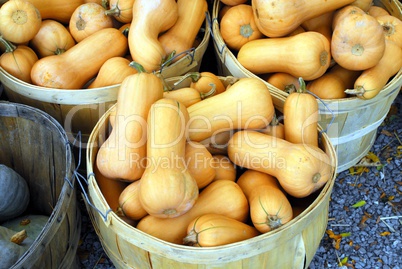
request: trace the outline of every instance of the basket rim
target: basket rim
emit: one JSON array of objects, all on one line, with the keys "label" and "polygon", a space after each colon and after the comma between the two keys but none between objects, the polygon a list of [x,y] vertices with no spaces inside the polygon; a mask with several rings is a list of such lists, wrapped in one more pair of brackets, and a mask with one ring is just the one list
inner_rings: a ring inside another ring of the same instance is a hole
[{"label": "basket rim", "polygon": [[[16,78],[7,72],[4,68],[0,67],[0,80],[4,86],[11,84],[15,84],[18,86],[18,90],[12,90],[12,91],[34,100],[67,105],[76,105],[98,103],[116,101],[118,90],[121,84],[117,84],[104,87],[89,89],[60,89],[43,87],[28,83]],[[167,77],[171,77],[170,73],[173,72],[174,68],[183,67],[183,72],[193,67],[198,64],[199,65],[202,59],[196,59],[195,55],[202,55],[206,50],[212,33],[210,23],[210,13],[206,11],[206,17],[204,23],[204,34],[202,40],[194,50],[194,51],[181,58],[176,62],[162,69],[167,74],[161,74]],[[160,73],[160,69],[155,73]],[[6,92],[10,89],[4,89]]]},{"label": "basket rim", "polygon": [[[262,253],[274,247],[263,244],[267,237],[277,238],[282,240],[285,238],[293,238],[297,234],[294,230],[294,224],[299,224],[299,228],[307,226],[311,218],[320,213],[315,209],[319,206],[325,206],[322,202],[328,199],[334,185],[336,177],[336,171],[338,163],[335,149],[331,143],[329,137],[323,132],[323,145],[333,164],[333,175],[322,188],[318,195],[310,205],[299,215],[279,228],[268,233],[263,234],[247,240],[221,246],[195,249],[194,247],[175,244],[156,238],[129,225],[115,213],[111,211],[96,181],[93,166],[96,156],[97,145],[99,130],[108,119],[111,112],[116,107],[115,103],[98,121],[91,134],[88,141],[88,147],[86,155],[88,183],[88,188],[92,204],[95,205],[100,212],[108,212],[104,221],[108,228],[116,230],[125,235],[124,239],[136,246],[141,246],[141,248],[151,253],[156,253],[167,258],[173,259],[188,263],[196,263],[211,259],[211,256],[221,255],[218,262],[226,262],[233,257],[227,257],[228,251],[236,253],[236,260],[251,257]],[[95,214],[99,214],[93,207],[87,207]],[[244,244],[250,251],[244,254]],[[142,243],[147,241],[147,245]]]},{"label": "basket rim", "polygon": [[[321,114],[332,114],[328,110],[329,107],[331,110],[340,106],[356,109],[361,109],[375,104],[386,98],[402,86],[402,67],[383,88],[376,97],[368,100],[364,100],[357,97],[351,97],[336,99],[322,99],[327,107],[324,106],[323,103],[319,102],[319,109]],[[259,77],[246,69],[240,63],[232,52],[226,45],[220,33],[219,17],[219,12],[220,8],[223,4],[218,0],[214,0],[212,15],[212,33],[213,43],[215,47],[215,50],[219,58],[223,59],[222,62],[224,65],[228,57],[245,76]],[[286,98],[289,95],[265,81],[261,79],[268,87],[272,91]],[[388,5],[395,4],[399,13],[400,20],[402,18],[402,7],[397,0],[392,0]],[[377,0],[374,2],[385,2],[385,0]]]}]

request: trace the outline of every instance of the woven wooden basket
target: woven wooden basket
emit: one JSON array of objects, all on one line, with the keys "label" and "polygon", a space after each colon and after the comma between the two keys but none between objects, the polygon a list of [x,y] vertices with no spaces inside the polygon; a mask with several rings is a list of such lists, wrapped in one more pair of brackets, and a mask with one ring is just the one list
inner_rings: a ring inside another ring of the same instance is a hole
[{"label": "woven wooden basket", "polygon": [[[95,127],[89,138],[89,147],[87,151],[87,167],[89,200],[86,205],[94,227],[107,254],[117,268],[129,268],[148,269],[152,268],[167,269],[223,268],[227,269],[256,268],[307,268],[315,254],[326,229],[328,220],[328,207],[331,193],[335,179],[335,170],[333,177],[326,184],[306,210],[287,224],[269,233],[247,240],[240,242],[218,247],[197,248],[169,243],[151,236],[129,225],[111,211],[98,185],[93,171],[93,167],[99,147],[107,137],[110,129],[109,122],[109,116],[114,107],[113,107],[103,115]],[[322,137],[322,147],[332,160],[336,169],[336,153],[325,132]],[[284,97],[273,94],[272,97],[278,102],[284,102]],[[226,85],[232,78],[220,78]],[[184,83],[180,83],[182,87],[189,86]],[[175,82],[174,78],[169,82]]]},{"label": "woven wooden basket", "polygon": [[[333,100],[327,100],[319,101],[319,111],[320,115],[319,122],[322,127],[327,133],[337,152],[338,160],[338,172],[341,172],[357,164],[361,158],[365,156],[373,145],[376,137],[377,128],[384,120],[389,110],[392,103],[398,94],[402,84],[402,70],[400,70],[388,83],[376,97],[370,100],[362,100],[355,97]],[[215,0],[212,13],[212,34],[215,52],[217,56],[219,73],[224,76],[247,77],[259,77],[246,69],[238,62],[236,57],[233,53],[226,45],[220,33],[218,17],[222,4],[219,0]],[[382,7],[386,9],[393,15],[402,19],[402,8],[398,0],[375,0],[374,4]],[[265,83],[271,91],[286,98],[287,94],[272,85],[261,79]],[[280,102],[275,105],[281,106]]]},{"label": "woven wooden basket", "polygon": [[80,237],[81,225],[81,215],[77,204],[77,200],[74,174],[75,166],[73,155],[66,135],[60,124],[47,114],[35,108],[20,104],[0,101],[0,162],[16,171],[27,181],[30,191],[30,201],[27,213],[49,215],[48,222],[31,246],[12,268],[79,268],[78,258],[76,254]]},{"label": "woven wooden basket", "polygon": [[[81,132],[83,142],[82,147],[86,147],[86,142],[93,128],[101,116],[116,102],[118,89],[120,85],[116,85],[100,88],[72,90],[55,89],[36,86],[19,80],[7,73],[4,69],[0,67],[0,80],[3,84],[5,94],[10,101],[24,104],[41,109],[56,119],[64,128],[68,136],[70,141],[75,140],[77,132]],[[199,70],[203,56],[208,46],[210,38],[210,16],[208,12],[202,31],[199,32],[203,34],[201,41],[195,49],[173,64],[162,68],[159,72],[166,78],[183,75],[188,72]]]}]

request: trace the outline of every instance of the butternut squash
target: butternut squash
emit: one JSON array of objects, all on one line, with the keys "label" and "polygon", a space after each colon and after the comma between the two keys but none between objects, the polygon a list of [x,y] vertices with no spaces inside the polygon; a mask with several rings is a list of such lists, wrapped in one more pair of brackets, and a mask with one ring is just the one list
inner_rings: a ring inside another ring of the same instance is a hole
[{"label": "butternut squash", "polygon": [[375,18],[363,12],[356,12],[354,13],[349,13],[340,18],[335,25],[331,41],[331,54],[336,63],[349,70],[364,70],[375,66],[382,57],[384,53],[385,45],[385,39],[382,27]]},{"label": "butternut squash", "polygon": [[28,83],[31,83],[31,71],[33,66],[38,60],[36,53],[28,46],[24,45],[20,45],[16,46],[10,42],[9,42],[0,36],[0,44],[4,45],[5,49],[4,53],[0,55],[0,66],[8,73],[16,78]]},{"label": "butternut squash", "polygon": [[37,54],[40,59],[47,56],[62,54],[63,53],[75,45],[76,43],[74,39],[71,35],[69,31],[64,25],[59,22],[55,20],[47,19],[48,20],[43,20],[40,28],[37,34],[30,40],[29,45]]},{"label": "butternut squash", "polygon": [[39,10],[42,19],[53,19],[59,22],[64,24],[68,24],[73,13],[77,7],[85,3],[85,0],[72,0],[66,1],[44,0],[25,0],[32,3]]},{"label": "butternut squash", "polygon": [[131,182],[141,178],[147,164],[146,162],[147,118],[149,110],[152,104],[163,97],[163,85],[159,77],[153,74],[143,72],[139,72],[124,79],[119,89],[117,100],[117,106],[113,123],[113,128],[109,136],[101,146],[98,152],[96,161],[99,169],[102,174],[107,177]]},{"label": "butternut squash", "polygon": [[105,14],[105,8],[100,5],[96,3],[85,3],[76,8],[76,9],[71,16],[69,23],[69,30],[76,42],[79,42],[90,35],[102,29],[109,28],[113,28],[113,19]]},{"label": "butternut squash", "polygon": [[274,177],[265,173],[248,169],[240,176],[237,182],[245,194],[250,204],[250,215],[254,226],[260,233],[265,233],[278,228],[292,219],[293,213],[292,207],[284,192],[282,191],[277,179]]},{"label": "butternut squash", "polygon": [[279,89],[288,93],[292,92],[296,90],[296,88],[300,87],[298,79],[298,77],[296,77],[287,73],[281,72],[278,72],[271,74],[266,80],[268,83]]},{"label": "butternut squash", "polygon": [[42,19],[39,10],[33,4],[28,1],[22,0],[9,0],[3,4],[0,8],[0,32],[3,37],[7,40],[11,42],[19,44],[23,44],[29,41],[36,35],[40,28]]},{"label": "butternut squash", "polygon": [[314,145],[312,146],[318,147],[318,115],[319,117],[318,102],[314,96],[307,92],[306,86],[304,81],[301,77],[299,80],[300,87],[294,92],[288,95],[284,103],[283,111],[284,121],[284,134],[286,140],[292,143]]},{"label": "butternut squash", "polygon": [[401,47],[394,42],[390,40],[386,40],[385,51],[383,56],[381,60],[373,67],[363,71],[360,75],[356,80],[354,84],[354,89],[348,89],[344,91],[348,94],[352,94],[362,99],[371,99],[378,95],[378,94],[383,88],[387,83],[391,77],[397,73],[402,67],[402,51]]},{"label": "butternut squash", "polygon": [[348,70],[337,64],[334,66],[321,77],[309,82],[305,88],[317,96],[322,99],[336,99],[345,98],[348,96],[344,91],[353,87],[355,81],[361,73],[361,71]]},{"label": "butternut squash", "polygon": [[324,35],[330,41],[332,37],[332,24],[333,18],[335,11],[330,11],[322,14],[318,16],[302,22],[301,26],[302,26],[304,30],[309,31],[315,31],[320,33]]},{"label": "butternut squash", "polygon": [[116,213],[121,217],[126,217],[133,220],[139,220],[148,215],[147,211],[143,208],[139,198],[139,192],[141,180],[136,180],[125,187],[118,197],[118,205]]},{"label": "butternut squash", "polygon": [[194,0],[190,1],[186,0],[177,0],[178,16],[177,20],[173,26],[167,31],[161,34],[158,39],[167,55],[174,53],[175,56],[172,62],[175,62],[185,56],[183,53],[187,51],[193,47],[198,33],[206,17],[206,13],[208,12],[208,4],[206,0]]},{"label": "butternut squash", "polygon": [[135,67],[134,68],[135,63],[130,62],[128,59],[122,56],[115,56],[117,57],[112,57],[106,60],[98,72],[94,80],[88,85],[87,89],[97,88],[114,85],[121,84],[124,79],[128,76],[135,74],[137,71]]},{"label": "butternut squash", "polygon": [[150,215],[162,218],[174,218],[184,214],[192,208],[198,197],[199,192],[197,182],[193,177],[186,165],[186,128],[189,117],[186,107],[174,100],[162,98],[151,105],[147,121],[148,125],[146,150],[148,164],[141,178],[139,196],[142,206]]},{"label": "butternut squash", "polygon": [[197,201],[192,208],[187,213],[175,218],[160,218],[153,216],[147,216],[140,220],[137,226],[137,229],[162,240],[173,243],[183,244],[183,239],[187,233],[187,228],[191,221],[200,216],[205,214],[212,213],[220,214],[244,222],[249,217],[249,207],[247,199],[239,186],[235,182],[227,180],[220,180],[210,184],[201,192]]},{"label": "butternut squash", "polygon": [[373,6],[370,7],[367,13],[372,16],[375,17],[386,15],[390,15],[390,13],[385,9],[381,7],[373,5]]},{"label": "butternut squash", "polygon": [[227,180],[235,182],[237,177],[237,174],[236,167],[232,161],[230,160],[228,156],[220,154],[214,154],[213,157],[213,166],[215,170],[215,176],[213,180],[214,181],[223,180]]},{"label": "butternut squash", "polygon": [[53,55],[38,60],[32,68],[31,77],[33,84],[40,86],[61,89],[81,89],[89,80],[95,76],[105,61],[112,57],[125,55],[127,51],[127,39],[118,29],[112,28],[107,28],[98,31],[80,42],[61,55]]},{"label": "butternut squash", "polygon": [[216,134],[201,141],[199,142],[202,144],[207,148],[209,152],[216,155],[219,154],[226,155],[227,153],[227,144],[230,138],[233,135],[234,131],[232,130],[228,130],[230,131],[226,131],[220,132]]},{"label": "butternut squash", "polygon": [[133,15],[132,8],[135,0],[111,0],[107,1],[109,2],[108,8],[105,12],[106,15],[114,17],[116,20],[122,23],[126,24],[131,22],[133,18]]},{"label": "butternut squash", "polygon": [[228,130],[249,128],[253,129],[265,127],[272,119],[274,112],[274,108],[271,96],[267,87],[263,82],[256,78],[242,78],[236,82],[226,91],[214,96],[205,99],[188,107],[190,117],[188,129],[190,140],[198,142],[203,140],[217,133]]},{"label": "butternut squash", "polygon": [[377,16],[376,18],[379,23],[382,27],[385,35],[385,38],[394,42],[401,47],[402,47],[402,21],[396,17],[391,15],[385,15],[383,16]]},{"label": "butternut squash", "polygon": [[198,247],[209,247],[220,246],[245,240],[256,236],[260,234],[255,228],[247,224],[220,214],[205,214],[196,218],[188,225],[186,237],[183,240],[183,244]]},{"label": "butternut squash", "polygon": [[133,16],[128,33],[128,40],[130,52],[132,59],[140,64],[149,72],[155,71],[159,70],[162,64],[166,59],[166,54],[161,44],[158,39],[159,34],[168,30],[175,24],[178,18],[178,7],[175,0],[157,0],[153,1],[145,0],[135,0],[132,8]]},{"label": "butternut squash", "polygon": [[254,131],[248,130],[242,130],[234,134],[229,142],[228,151],[229,158],[237,165],[269,174],[277,178],[284,191],[290,195],[298,198],[307,196],[321,188],[333,175],[333,162],[325,152],[319,148],[306,144],[295,144],[288,141]]},{"label": "butternut squash", "polygon": [[201,189],[208,185],[208,184],[212,182],[215,177],[216,171],[213,164],[213,157],[212,155],[203,144],[196,142],[190,141],[186,143],[185,150],[185,154],[186,166],[188,170],[197,183],[198,188]]},{"label": "butternut squash", "polygon": [[263,37],[263,34],[260,32],[255,23],[253,12],[251,5],[247,4],[241,4],[234,6],[230,7],[222,18],[220,22],[220,28],[219,28],[222,38],[227,46],[231,49],[238,51],[243,45],[249,41],[261,38]]},{"label": "butternut squash", "polygon": [[237,56],[239,63],[247,69],[255,74],[262,74],[267,73],[282,72],[290,74],[296,77],[302,77],[306,80],[312,80],[319,77],[326,72],[329,67],[331,58],[330,43],[328,39],[323,35],[317,32],[310,31],[298,34],[293,36],[276,38],[266,38],[251,41],[242,46]]},{"label": "butternut squash", "polygon": [[252,3],[253,11],[257,26],[263,34],[269,37],[281,37],[290,33],[305,21],[323,14],[340,8],[353,2],[355,0],[337,0],[319,1],[315,0],[309,1],[280,1],[280,2],[273,0],[253,0]]},{"label": "butternut squash", "polygon": [[206,98],[207,98],[215,93],[215,88],[212,88],[209,93],[202,93],[197,90],[197,89],[190,87],[183,87],[185,88],[175,89],[169,90],[164,92],[164,98],[173,99],[178,101],[185,106],[188,107]]}]

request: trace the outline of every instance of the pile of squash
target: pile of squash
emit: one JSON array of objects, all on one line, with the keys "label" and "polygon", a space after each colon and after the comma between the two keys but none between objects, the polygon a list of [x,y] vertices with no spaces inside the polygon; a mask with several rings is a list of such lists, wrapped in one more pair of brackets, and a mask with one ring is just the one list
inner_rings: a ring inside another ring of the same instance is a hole
[{"label": "pile of squash", "polygon": [[[209,71],[189,73],[169,83],[157,74],[148,72],[137,64],[137,73],[126,77],[120,86],[116,105],[108,112],[109,134],[100,144],[93,167],[97,183],[111,209],[119,216],[139,230],[168,242],[202,247],[223,245],[247,239],[273,230],[290,221],[300,213],[301,202],[315,197],[324,184],[334,176],[334,167],[332,158],[320,148],[317,123],[318,109],[316,99],[306,92],[305,85],[289,96],[284,106],[283,115],[287,120],[282,124],[277,119],[280,114],[275,110],[270,92],[264,82],[257,78],[223,78]],[[182,86],[190,78],[190,84]]]},{"label": "pile of squash", "polygon": [[220,32],[223,40],[236,56],[239,63],[245,68],[277,88],[289,92],[298,84],[298,78],[302,77],[307,83],[307,89],[321,99],[336,99],[354,96],[364,99],[374,98],[386,84],[402,67],[402,21],[389,13],[386,9],[374,5],[372,0],[287,1],[261,0],[220,0],[223,4],[219,12]]},{"label": "pile of squash", "polygon": [[11,75],[25,82],[44,87],[59,89],[71,89],[94,88],[120,84],[125,76],[137,72],[131,66],[131,62],[138,62],[149,72],[156,71],[177,61],[199,44],[198,34],[206,17],[208,5],[206,0],[189,1],[185,0],[157,0],[153,1],[143,0],[76,0],[64,2],[51,0],[8,0],[1,4],[0,11],[0,66]]},{"label": "pile of squash", "polygon": [[48,216],[36,214],[29,214],[27,209],[29,204],[30,198],[29,188],[27,182],[13,169],[3,164],[0,164],[0,254],[1,258],[0,263],[0,269],[8,269],[26,252],[42,231],[48,220]]}]

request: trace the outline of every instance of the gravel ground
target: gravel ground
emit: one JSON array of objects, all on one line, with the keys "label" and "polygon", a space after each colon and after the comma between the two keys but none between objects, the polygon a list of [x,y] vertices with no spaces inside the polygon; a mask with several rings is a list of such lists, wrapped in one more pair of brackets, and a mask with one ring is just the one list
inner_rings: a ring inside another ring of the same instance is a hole
[{"label": "gravel ground", "polygon": [[[346,171],[338,174],[331,197],[329,212],[329,220],[327,229],[332,231],[335,236],[325,234],[309,268],[313,269],[332,268],[386,268],[400,269],[402,265],[402,203],[401,199],[402,187],[402,94],[399,94],[391,108],[390,112],[383,124],[379,127],[376,141],[371,151],[379,157],[381,163],[380,167],[367,167],[363,173],[356,175]],[[78,253],[82,264],[82,268],[114,268],[112,263],[105,254],[89,220],[85,208],[81,202],[83,215],[82,240]],[[358,201],[366,201],[365,205],[358,207],[353,207]],[[338,247],[336,238],[343,235],[338,241]]]}]

